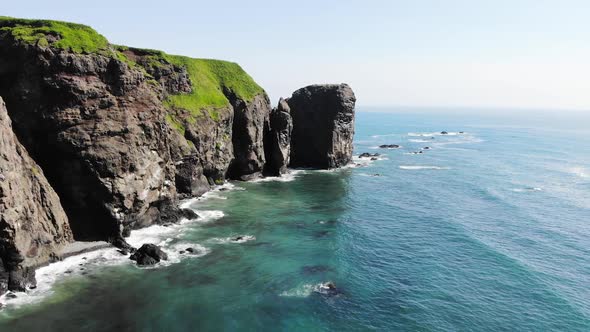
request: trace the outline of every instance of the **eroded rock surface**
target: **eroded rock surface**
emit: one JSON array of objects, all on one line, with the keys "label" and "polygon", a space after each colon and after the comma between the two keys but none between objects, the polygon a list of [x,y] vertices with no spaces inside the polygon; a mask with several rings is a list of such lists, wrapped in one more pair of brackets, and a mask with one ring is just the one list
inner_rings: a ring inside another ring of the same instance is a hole
[{"label": "eroded rock surface", "polygon": [[291,167],[306,167],[327,169],[341,167],[352,161],[354,126],[354,111],[356,99],[352,89],[346,84],[339,85],[312,85],[298,90],[293,93],[292,97],[287,100],[293,120],[293,131],[291,139]]},{"label": "eroded rock surface", "polygon": [[8,289],[22,292],[28,285],[34,285],[34,267],[57,258],[57,254],[65,245],[73,240],[67,217],[60,203],[60,199],[45,177],[43,171],[32,159],[13,133],[11,122],[3,101],[0,97],[0,295]]}]

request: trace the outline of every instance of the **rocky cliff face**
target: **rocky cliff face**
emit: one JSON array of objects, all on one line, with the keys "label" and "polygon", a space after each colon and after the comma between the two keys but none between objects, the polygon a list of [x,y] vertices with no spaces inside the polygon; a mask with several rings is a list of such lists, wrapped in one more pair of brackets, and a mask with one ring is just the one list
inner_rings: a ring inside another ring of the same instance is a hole
[{"label": "rocky cliff face", "polygon": [[282,97],[279,101],[277,108],[273,109],[270,116],[270,127],[265,139],[266,155],[267,162],[266,166],[265,173],[272,176],[278,176],[285,173],[290,162],[291,139],[293,124],[292,118],[290,114],[290,109],[288,104]]},{"label": "rocky cliff face", "polygon": [[[118,246],[125,247],[124,237],[133,229],[193,216],[178,208],[178,198],[200,195],[227,179],[247,180],[264,174],[279,175],[287,171],[287,166],[329,168],[341,166],[350,161],[352,149],[354,95],[348,86],[312,86],[299,90],[287,101],[281,100],[277,108],[271,111],[269,97],[236,63],[169,55],[159,51],[136,49],[113,45],[89,27],[63,22],[15,19],[0,17],[0,93],[8,107],[8,116],[0,110],[0,136],[2,140],[0,221],[0,294],[3,280],[15,280],[22,286],[31,275],[26,268],[52,260],[58,247],[73,240],[109,240]],[[6,271],[21,274],[5,278]]]},{"label": "rocky cliff face", "polygon": [[287,100],[293,119],[293,131],[291,139],[291,166],[296,167],[329,168],[336,168],[348,164],[352,159],[354,127],[354,110],[356,99],[352,89],[346,84],[338,85],[313,85],[298,90]]},{"label": "rocky cliff face", "polygon": [[[142,227],[182,215],[169,211],[176,208],[178,194],[193,195],[203,194],[213,184],[223,182],[227,176],[238,179],[259,172],[265,163],[262,138],[270,107],[267,95],[235,64],[219,61],[194,59],[167,55],[161,52],[114,47],[105,42],[86,43],[79,53],[69,40],[100,40],[105,39],[89,28],[68,23],[18,20],[0,21],[0,95],[4,95],[17,134],[47,175],[62,201],[77,240],[118,239],[131,229]],[[22,29],[32,29],[31,36],[22,39]],[[63,48],[60,43],[69,44],[70,48]],[[65,28],[69,34],[60,35]],[[37,31],[37,25],[46,29]]]},{"label": "rocky cliff face", "polygon": [[56,258],[59,251],[64,245],[73,240],[67,217],[60,203],[60,199],[48,182],[41,169],[32,159],[13,133],[11,122],[2,99],[0,97],[0,294],[4,293],[8,288],[12,290],[24,290],[26,286],[34,283],[34,267]]}]

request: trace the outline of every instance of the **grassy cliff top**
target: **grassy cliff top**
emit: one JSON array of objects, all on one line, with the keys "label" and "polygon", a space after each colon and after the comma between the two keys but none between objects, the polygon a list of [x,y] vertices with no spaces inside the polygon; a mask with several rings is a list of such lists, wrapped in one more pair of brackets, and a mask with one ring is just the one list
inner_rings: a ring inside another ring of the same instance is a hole
[{"label": "grassy cliff top", "polygon": [[[225,61],[205,59],[198,59],[175,55],[170,55],[160,51],[130,48],[123,46],[110,45],[107,39],[90,27],[80,24],[49,20],[22,19],[0,16],[0,38],[4,35],[9,34],[16,40],[25,44],[57,48],[68,52],[89,54],[96,53],[123,61],[133,67],[139,65],[124,55],[124,51],[131,51],[149,59],[150,65],[157,66],[167,63],[186,68],[192,85],[192,92],[169,96],[165,102],[165,107],[189,111],[194,116],[199,115],[203,109],[213,110],[217,108],[227,106],[229,101],[224,92],[229,90],[238,98],[249,101],[264,91],[238,64]],[[208,112],[215,118],[215,112]]]},{"label": "grassy cliff top", "polygon": [[15,40],[30,44],[45,46],[51,46],[60,49],[68,50],[75,53],[88,53],[103,52],[109,50],[109,44],[106,38],[90,27],[84,25],[72,23],[49,20],[22,19],[0,16],[0,34],[5,33],[11,34]]},{"label": "grassy cliff top", "polygon": [[206,107],[222,107],[228,104],[229,101],[224,93],[224,89],[229,90],[239,98],[248,101],[252,100],[255,96],[263,92],[262,88],[236,63],[218,60],[206,59],[196,59],[183,56],[171,55],[165,54],[164,59],[175,65],[186,68],[192,83],[192,92],[189,94],[183,94],[170,96],[166,102],[171,106],[177,108],[182,108],[193,112]]},{"label": "grassy cliff top", "polygon": [[142,56],[152,66],[160,66],[166,62],[186,69],[192,85],[192,93],[172,95],[167,98],[165,105],[170,108],[187,110],[194,115],[199,115],[201,110],[227,106],[229,101],[224,91],[231,91],[236,97],[246,101],[251,101],[255,96],[265,92],[237,63],[219,60],[192,58],[184,56],[167,54],[161,51],[144,49],[130,48],[123,46],[115,46],[119,52],[131,51]]}]

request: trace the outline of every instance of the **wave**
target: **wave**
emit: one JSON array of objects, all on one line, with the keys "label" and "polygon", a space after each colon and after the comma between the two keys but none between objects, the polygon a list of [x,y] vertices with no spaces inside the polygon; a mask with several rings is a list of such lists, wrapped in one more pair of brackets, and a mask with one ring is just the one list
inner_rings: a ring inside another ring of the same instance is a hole
[{"label": "wave", "polygon": [[297,297],[304,298],[309,296],[313,293],[324,294],[330,294],[330,289],[328,286],[329,282],[324,283],[319,283],[314,285],[312,284],[305,284],[297,288],[290,290],[281,292],[278,296],[285,297]]},{"label": "wave", "polygon": [[396,133],[390,133],[392,134],[388,134],[374,135],[370,136],[373,138],[388,137],[397,136],[401,136],[400,134]]},{"label": "wave", "polygon": [[249,182],[255,183],[266,182],[291,182],[295,180],[299,175],[303,174],[307,171],[306,170],[300,169],[290,169],[287,174],[283,174],[279,177],[265,177],[248,181]]},{"label": "wave", "polygon": [[443,142],[432,142],[431,144],[434,146],[441,147],[441,146],[457,144],[466,144],[479,143],[484,142],[484,140],[471,136],[465,136],[460,139]]},{"label": "wave", "polygon": [[[134,265],[135,263],[129,259],[129,255],[122,255],[117,248],[112,247],[89,252],[69,257],[61,261],[49,264],[36,270],[37,287],[26,292],[16,293],[16,298],[7,298],[6,294],[0,297],[0,303],[4,303],[8,307],[15,307],[38,302],[54,293],[53,288],[56,282],[64,280],[64,277],[79,277],[91,273],[94,269],[105,266]],[[210,253],[209,249],[197,243],[184,242],[177,240],[182,234],[187,224],[208,222],[224,217],[223,211],[196,211],[200,218],[192,220],[184,219],[179,223],[168,226],[156,225],[137,230],[133,230],[126,240],[131,246],[138,247],[146,243],[153,243],[159,245],[168,255],[169,259],[149,268],[156,268],[179,263],[182,259],[192,257],[200,257]],[[187,248],[194,248],[194,253],[179,254]]]},{"label": "wave", "polygon": [[464,135],[468,133],[463,132],[447,132],[446,134],[442,134],[442,132],[429,132],[417,133],[411,132],[407,134],[407,136],[414,137],[421,137],[430,136],[428,137],[437,136],[451,136]]},{"label": "wave", "polygon": [[429,166],[410,165],[408,166],[403,165],[398,167],[401,169],[406,170],[446,170],[450,169],[449,167]]},{"label": "wave", "polygon": [[209,239],[210,242],[222,244],[231,243],[238,243],[238,244],[256,240],[256,237],[251,235],[241,235],[239,236],[235,236],[223,238],[215,238]]},{"label": "wave", "polygon": [[429,143],[433,142],[433,140],[417,139],[409,139],[408,141],[416,143]]},{"label": "wave", "polygon": [[590,171],[584,167],[573,167],[568,169],[569,172],[579,177],[584,178],[590,178]]},{"label": "wave", "polygon": [[517,192],[529,192],[542,191],[542,188],[536,187],[528,187],[524,188],[513,188],[512,191]]}]

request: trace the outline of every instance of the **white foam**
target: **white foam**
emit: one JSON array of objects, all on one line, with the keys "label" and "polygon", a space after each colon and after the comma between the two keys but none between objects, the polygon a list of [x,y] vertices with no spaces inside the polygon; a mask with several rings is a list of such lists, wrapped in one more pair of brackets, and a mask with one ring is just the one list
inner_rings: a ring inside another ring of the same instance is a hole
[{"label": "white foam", "polygon": [[390,134],[374,135],[370,136],[373,138],[388,137],[397,136],[401,136],[401,135],[396,133],[392,133]]},{"label": "white foam", "polygon": [[429,143],[434,141],[432,140],[416,139],[409,139],[408,141],[416,143]]},{"label": "white foam", "polygon": [[587,169],[583,167],[577,166],[579,167],[573,167],[568,169],[569,172],[579,177],[585,178],[589,178],[590,176],[590,171]]},{"label": "white foam", "polygon": [[445,170],[450,169],[449,167],[429,166],[413,165],[409,165],[407,166],[403,165],[398,167],[401,169],[406,170]]},{"label": "white foam", "polygon": [[465,132],[461,133],[457,132],[447,132],[446,134],[442,134],[442,132],[433,132],[415,133],[411,132],[406,135],[413,137],[423,137],[430,136],[428,137],[437,136],[452,136],[463,135],[467,134]]},{"label": "white foam", "polygon": [[284,291],[278,295],[284,297],[297,297],[304,298],[310,296],[312,293],[327,294],[329,293],[328,283],[320,283],[315,285],[309,284],[305,284],[292,290]]},{"label": "white foam", "polygon": [[[223,238],[213,238],[209,240],[210,242],[222,244],[231,243],[243,243],[256,240],[256,237],[251,235],[243,235],[239,236],[235,236]],[[240,239],[236,238],[240,237]]]},{"label": "white foam", "polygon": [[22,292],[16,293],[17,297],[13,299],[6,298],[6,295],[0,297],[0,302],[5,303],[7,307],[18,307],[27,304],[38,302],[49,295],[53,294],[53,285],[59,281],[76,276],[79,276],[97,266],[113,265],[128,264],[132,263],[127,256],[122,255],[114,248],[102,249],[87,253],[69,257],[61,261],[47,265],[36,270],[37,287],[26,292]]},{"label": "white foam", "polygon": [[303,174],[308,170],[298,169],[291,169],[285,174],[280,175],[282,176],[276,177],[265,177],[248,181],[253,183],[270,182],[290,182],[295,180],[299,175]]},{"label": "white foam", "polygon": [[464,136],[466,137],[461,137],[461,139],[454,140],[443,142],[432,142],[431,144],[434,146],[441,146],[457,144],[466,144],[479,143],[484,142],[484,140],[471,136]]},{"label": "white foam", "polygon": [[[335,169],[325,170],[318,170],[318,172],[333,172],[338,171],[343,169],[347,169],[361,167],[365,167],[369,166],[375,162],[377,161],[390,160],[383,154],[380,155],[375,157],[365,157],[361,158],[358,156],[353,156],[353,162],[348,164],[343,167]],[[375,161],[370,159],[375,158]]]},{"label": "white foam", "polygon": [[512,191],[517,192],[527,192],[542,191],[542,188],[536,187],[529,187],[525,188],[513,188]]},{"label": "white foam", "polygon": [[[36,270],[37,288],[29,290],[25,293],[16,293],[17,297],[9,300],[5,295],[0,298],[0,303],[5,303],[9,308],[37,302],[53,293],[53,285],[58,281],[81,275],[97,267],[104,266],[123,265],[127,264],[131,265],[136,264],[129,259],[129,255],[123,255],[114,248],[107,248],[69,257],[61,261],[47,265]],[[156,268],[173,264],[180,262],[183,258],[204,256],[211,250],[197,243],[180,242],[174,243],[174,239],[181,236],[187,224],[208,222],[224,217],[223,211],[211,210],[196,211],[200,218],[192,220],[184,219],[179,223],[168,226],[156,225],[141,229],[132,231],[130,235],[126,240],[131,246],[138,247],[146,243],[152,243],[160,246],[168,255],[169,259],[149,268]],[[196,252],[181,255],[179,252],[190,247]]]}]

